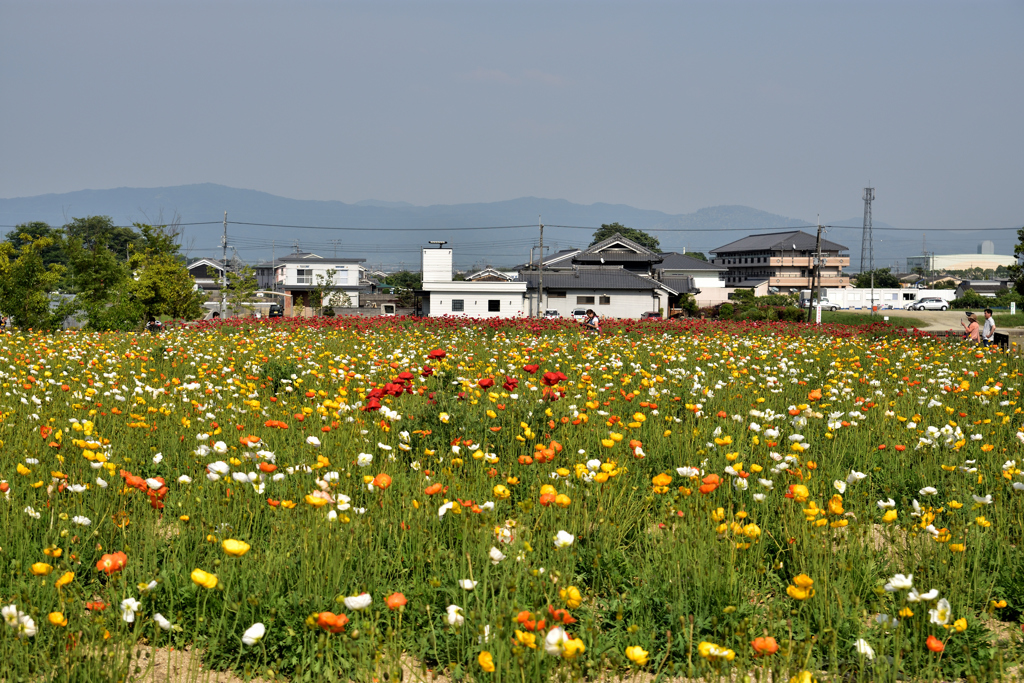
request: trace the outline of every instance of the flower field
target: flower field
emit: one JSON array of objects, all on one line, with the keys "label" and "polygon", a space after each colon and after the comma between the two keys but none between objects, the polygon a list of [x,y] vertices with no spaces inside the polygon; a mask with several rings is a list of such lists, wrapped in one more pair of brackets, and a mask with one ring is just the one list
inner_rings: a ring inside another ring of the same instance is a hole
[{"label": "flower field", "polygon": [[22,333],[0,337],[0,607],[0,680],[123,680],[147,672],[134,647],[191,648],[204,659],[187,677],[200,681],[209,668],[267,680],[396,680],[399,675],[487,681],[749,677],[777,681],[1010,680],[1021,676],[1024,593],[1024,374],[1019,357],[877,327],[652,322],[612,324],[598,338],[560,321],[466,321],[381,318],[198,325],[154,335]]}]

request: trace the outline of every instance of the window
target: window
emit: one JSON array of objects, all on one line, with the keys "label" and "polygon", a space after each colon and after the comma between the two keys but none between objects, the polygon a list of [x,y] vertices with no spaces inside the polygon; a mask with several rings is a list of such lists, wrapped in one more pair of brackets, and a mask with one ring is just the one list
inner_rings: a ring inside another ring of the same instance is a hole
[{"label": "window", "polygon": [[464,300],[452,299],[452,312],[464,312]]},{"label": "window", "polygon": [[591,296],[576,296],[577,302],[576,300],[577,305],[590,305],[594,304],[595,297]]},{"label": "window", "polygon": [[547,296],[549,299],[554,298],[559,298],[564,299],[567,295],[565,291],[560,292],[550,291],[547,292]]},{"label": "window", "polygon": [[500,300],[488,300],[488,312],[500,312],[501,309],[500,304]]},{"label": "window", "polygon": [[610,305],[611,301],[609,296],[602,296],[600,297],[599,298],[599,304],[602,305]]},{"label": "window", "polygon": [[309,285],[313,284],[312,279],[312,269],[296,269],[296,280],[297,284],[302,285]]}]

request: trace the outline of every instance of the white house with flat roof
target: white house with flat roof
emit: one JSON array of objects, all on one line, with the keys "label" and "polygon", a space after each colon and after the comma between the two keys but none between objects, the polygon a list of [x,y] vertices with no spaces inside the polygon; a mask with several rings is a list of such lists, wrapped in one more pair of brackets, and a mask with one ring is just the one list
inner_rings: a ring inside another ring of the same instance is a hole
[{"label": "white house with flat roof", "polygon": [[467,281],[452,281],[452,248],[422,248],[421,255],[422,289],[418,291],[423,316],[461,316],[477,318],[497,317],[510,318],[525,315],[526,282],[485,280]]}]

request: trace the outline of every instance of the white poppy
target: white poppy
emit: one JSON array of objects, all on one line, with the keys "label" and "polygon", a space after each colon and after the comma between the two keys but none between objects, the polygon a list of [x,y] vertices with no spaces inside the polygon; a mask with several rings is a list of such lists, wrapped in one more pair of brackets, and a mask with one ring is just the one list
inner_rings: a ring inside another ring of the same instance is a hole
[{"label": "white poppy", "polygon": [[855,643],[855,647],[858,653],[870,660],[872,660],[874,656],[874,650],[864,639],[858,639]]},{"label": "white poppy", "polygon": [[266,629],[263,623],[257,622],[252,625],[243,633],[242,640],[245,645],[252,646],[258,643],[265,636]]},{"label": "white poppy", "polygon": [[885,584],[884,589],[888,592],[893,592],[899,590],[908,590],[912,588],[913,575],[896,574],[889,582]]},{"label": "white poppy", "polygon": [[128,623],[133,623],[135,620],[135,615],[141,608],[141,603],[134,598],[128,598],[121,601],[120,605],[122,620]]},{"label": "white poppy", "polygon": [[447,616],[447,622],[452,626],[461,626],[464,622],[464,617],[462,613],[462,608],[456,605],[452,604],[446,608]]},{"label": "white poppy", "polygon": [[160,613],[155,613],[152,618],[155,623],[163,630],[167,631],[171,629],[172,625],[170,621]]},{"label": "white poppy", "polygon": [[474,589],[478,582],[473,580],[467,579],[458,580],[458,584],[463,590],[470,591]]},{"label": "white poppy", "polygon": [[508,557],[497,548],[492,546],[489,552],[489,557],[492,563],[492,564],[496,565]]},{"label": "white poppy", "polygon": [[363,593],[358,595],[346,597],[343,602],[348,610],[359,611],[369,607],[372,602],[372,597],[367,593]]},{"label": "white poppy", "polygon": [[572,545],[575,539],[573,535],[561,529],[554,538],[554,543],[556,548],[563,548]]}]

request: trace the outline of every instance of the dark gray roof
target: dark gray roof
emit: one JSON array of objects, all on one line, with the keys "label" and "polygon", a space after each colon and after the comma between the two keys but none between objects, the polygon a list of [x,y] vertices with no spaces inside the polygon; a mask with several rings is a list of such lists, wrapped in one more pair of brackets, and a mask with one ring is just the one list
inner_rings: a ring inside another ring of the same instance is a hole
[{"label": "dark gray roof", "polygon": [[672,277],[666,276],[659,281],[678,294],[699,293],[700,289],[695,286],[693,278],[689,276]]},{"label": "dark gray roof", "polygon": [[659,270],[705,270],[715,272],[723,272],[729,269],[724,266],[715,265],[709,262],[686,255],[674,252],[661,253],[663,260],[658,267]]},{"label": "dark gray roof", "polygon": [[[583,264],[616,263],[660,263],[662,259],[661,255],[623,236],[619,233],[616,234],[589,247],[572,258],[573,262]],[[612,248],[617,243],[623,245],[620,249]]]},{"label": "dark gray roof", "polygon": [[[650,290],[662,288],[678,293],[672,286],[636,274],[619,267],[583,267],[568,271],[544,271],[544,289],[585,289],[590,290],[601,289]],[[539,271],[521,271],[519,275],[520,281],[526,281],[528,290],[537,288],[539,279]]]},{"label": "dark gray roof", "polygon": [[[553,267],[562,267],[563,263],[565,267],[571,267],[570,257],[581,251],[576,248],[567,248],[559,251],[554,254],[549,255],[543,259],[543,263],[547,265],[558,263]],[[526,263],[522,263],[512,267],[510,270],[524,270],[529,268],[530,264]]]},{"label": "dark gray roof", "polygon": [[[775,250],[786,251],[796,251],[814,251],[816,244],[816,236],[797,230],[793,232],[760,234],[751,235],[718,248],[710,250],[717,255],[734,252],[767,251]],[[822,238],[821,247],[823,251],[849,251],[847,247]]]}]

